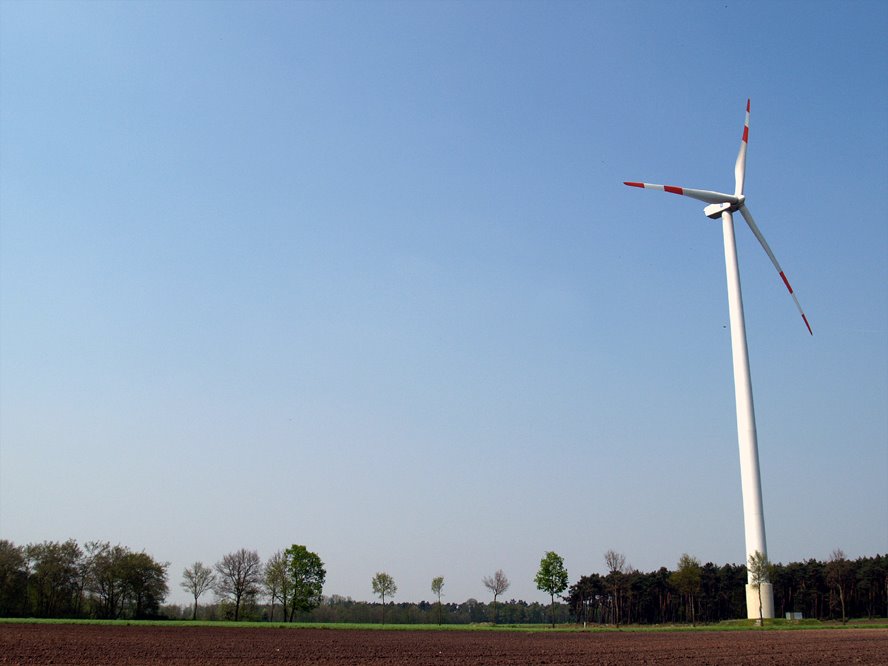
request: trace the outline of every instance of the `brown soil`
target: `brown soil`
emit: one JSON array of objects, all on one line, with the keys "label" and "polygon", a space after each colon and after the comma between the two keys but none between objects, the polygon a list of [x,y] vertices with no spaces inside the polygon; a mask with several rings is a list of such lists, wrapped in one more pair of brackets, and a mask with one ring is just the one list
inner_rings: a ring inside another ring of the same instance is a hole
[{"label": "brown soil", "polygon": [[365,664],[456,665],[659,664],[790,665],[827,664],[885,664],[888,658],[888,629],[849,629],[780,631],[632,632],[576,633],[457,631],[380,631],[366,630],[119,626],[24,624],[0,624],[0,664],[97,664],[118,665],[163,664],[182,665],[205,664],[300,664],[318,666]]}]

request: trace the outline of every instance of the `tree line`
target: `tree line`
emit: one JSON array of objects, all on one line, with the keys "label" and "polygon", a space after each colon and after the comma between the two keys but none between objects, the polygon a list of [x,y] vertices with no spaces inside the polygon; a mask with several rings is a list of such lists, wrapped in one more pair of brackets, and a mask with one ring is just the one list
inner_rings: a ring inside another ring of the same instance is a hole
[{"label": "tree line", "polygon": [[20,547],[7,540],[0,540],[0,617],[87,618],[115,619],[120,618],[150,619],[160,617],[160,607],[168,593],[167,564],[155,561],[150,555],[106,542],[92,541],[80,546],[74,539],[63,542],[43,542]]},{"label": "tree line", "polygon": [[[149,554],[106,542],[49,541],[21,546],[0,539],[0,617],[183,619],[420,624],[504,623],[508,624],[565,623],[635,624],[710,623],[746,617],[746,565],[702,563],[684,554],[675,567],[644,573],[627,564],[625,556],[610,549],[603,557],[608,574],[585,574],[568,587],[568,575],[559,555],[547,551],[534,581],[549,597],[549,604],[503,599],[511,581],[501,569],[479,581],[490,594],[489,600],[443,601],[447,591],[443,575],[431,578],[432,601],[396,602],[397,584],[387,572],[378,572],[368,584],[381,601],[365,602],[337,595],[322,595],[326,572],[320,557],[299,544],[277,551],[263,563],[256,550],[240,549],[226,555],[210,566],[199,561],[185,568],[178,583],[194,600],[187,606],[164,603],[169,593],[169,563],[158,562]],[[841,551],[835,551],[828,560],[769,565],[767,575],[773,586],[776,616],[791,612],[801,613],[807,618],[888,617],[888,555],[848,560]]]},{"label": "tree line", "polygon": [[[324,595],[319,606],[308,612],[297,612],[292,621],[303,623],[319,623],[379,624],[383,622],[396,625],[473,624],[492,624],[494,620],[493,602],[471,598],[461,602],[426,600],[418,602],[387,600],[385,606],[379,601],[358,601],[348,596],[335,595]],[[496,622],[501,625],[526,624],[547,624],[551,622],[551,607],[549,603],[529,602],[512,598],[508,600],[499,599],[496,608]],[[258,601],[241,609],[241,620],[281,623],[285,621],[279,604],[272,609],[269,603]],[[210,621],[232,619],[233,613],[230,602],[222,600],[200,605],[197,619]],[[168,619],[191,619],[193,611],[192,605],[169,604],[161,608]],[[573,622],[573,616],[567,603],[555,600],[555,616],[557,625]]]},{"label": "tree line", "polygon": [[[663,567],[653,572],[641,572],[628,565],[623,555],[609,550],[605,555],[607,575],[595,573],[583,576],[571,586],[565,598],[577,623],[630,624],[712,623],[746,617],[746,600],[747,566],[734,564],[716,565],[712,563],[700,564],[697,558],[684,554],[673,571]],[[845,620],[850,617],[888,617],[888,554],[849,560],[841,550],[835,550],[825,562],[814,559],[784,565],[767,563],[766,579],[773,585],[775,617],[785,617],[787,613],[800,613],[802,617],[823,620]]]}]

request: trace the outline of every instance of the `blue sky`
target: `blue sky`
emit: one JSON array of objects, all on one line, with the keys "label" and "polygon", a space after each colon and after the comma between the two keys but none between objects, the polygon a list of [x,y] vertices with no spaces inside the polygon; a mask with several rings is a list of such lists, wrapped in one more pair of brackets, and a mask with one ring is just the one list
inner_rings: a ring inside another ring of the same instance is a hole
[{"label": "blue sky", "polygon": [[740,219],[737,230],[758,428],[769,555],[777,562],[827,557],[837,547],[852,557],[888,552],[888,222],[882,203],[888,196],[888,6],[880,2],[819,2],[28,3],[0,2],[0,536],[18,543],[67,538],[117,541],[170,563],[171,600],[186,601],[178,586],[183,567],[248,546],[263,556],[296,542],[318,552],[328,567],[326,592],[370,599],[372,574],[388,570],[400,587],[395,600],[431,599],[431,577],[444,575],[446,600],[488,597],[480,579],[502,567],[513,583],[506,596],[543,601],[532,579],[545,550],[562,554],[572,578],[604,569],[603,552],[615,548],[640,570],[674,565],[683,551],[716,563],[743,562],[744,545],[722,237],[696,201],[623,187],[624,179],[731,191],[746,99],[752,99],[747,202],[795,288],[816,334],[811,338],[767,258]]}]

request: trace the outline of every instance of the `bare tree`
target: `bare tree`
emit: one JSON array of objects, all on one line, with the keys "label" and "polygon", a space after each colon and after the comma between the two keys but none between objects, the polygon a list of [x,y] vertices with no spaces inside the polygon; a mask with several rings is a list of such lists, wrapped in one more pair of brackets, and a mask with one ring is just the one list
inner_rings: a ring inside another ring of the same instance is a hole
[{"label": "bare tree", "polygon": [[192,594],[194,599],[193,620],[197,619],[198,598],[204,593],[212,588],[215,582],[215,576],[210,568],[198,561],[193,564],[191,568],[185,568],[183,572],[183,580],[179,585]]},{"label": "bare tree", "polygon": [[261,561],[256,551],[249,551],[243,548],[223,557],[221,561],[216,563],[215,568],[218,576],[214,590],[221,596],[232,599],[235,604],[235,610],[234,621],[239,620],[242,603],[246,600],[256,596],[262,581],[262,570]]},{"label": "bare tree", "polygon": [[617,572],[621,573],[625,572],[626,566],[626,559],[624,554],[609,549],[604,555],[605,562],[609,572]]},{"label": "bare tree", "polygon": [[614,622],[618,627],[621,621],[622,607],[622,594],[625,583],[627,565],[625,555],[609,549],[604,555],[605,562],[609,573],[606,578],[610,584],[613,595]]},{"label": "bare tree", "polygon": [[835,588],[838,593],[841,609],[843,625],[847,622],[846,611],[846,599],[849,587],[854,579],[854,572],[850,562],[847,559],[842,549],[836,549],[831,554],[825,568],[826,572],[827,583]]},{"label": "bare tree", "polygon": [[392,576],[384,572],[379,572],[372,578],[372,587],[374,594],[381,597],[382,603],[382,624],[384,624],[385,604],[385,596],[392,597],[397,591],[397,587]]},{"label": "bare tree", "polygon": [[495,572],[494,576],[490,577],[485,576],[482,581],[486,588],[492,592],[494,596],[493,601],[493,623],[496,624],[497,620],[497,616],[496,612],[497,606],[497,597],[509,588],[510,582],[501,569]]}]

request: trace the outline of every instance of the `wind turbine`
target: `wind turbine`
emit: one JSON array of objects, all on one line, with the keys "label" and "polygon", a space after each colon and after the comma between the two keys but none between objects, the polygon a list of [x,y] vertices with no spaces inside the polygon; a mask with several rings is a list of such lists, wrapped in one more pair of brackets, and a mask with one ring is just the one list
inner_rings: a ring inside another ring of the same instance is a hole
[{"label": "wind turbine", "polygon": [[[747,208],[744,189],[749,128],[750,103],[747,99],[744,128],[739,152],[735,165],[735,194],[637,182],[624,182],[629,186],[663,191],[696,199],[707,203],[703,213],[712,220],[721,218],[724,240],[736,405],[747,561],[756,552],[767,555],[756,432],[745,325],[732,213],[739,211],[775,267],[794,301],[810,334],[814,333],[783,270]],[[774,618],[773,591],[770,583],[762,583],[759,588],[753,586],[751,573],[746,588],[747,612],[749,618],[759,618],[759,598],[763,618]]]}]

